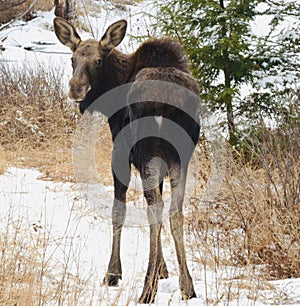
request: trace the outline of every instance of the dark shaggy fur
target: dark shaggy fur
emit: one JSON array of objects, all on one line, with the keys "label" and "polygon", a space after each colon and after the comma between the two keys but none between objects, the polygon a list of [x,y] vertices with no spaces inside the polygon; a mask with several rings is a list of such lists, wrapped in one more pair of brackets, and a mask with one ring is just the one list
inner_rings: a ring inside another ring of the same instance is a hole
[{"label": "dark shaggy fur", "polygon": [[[120,246],[121,232],[126,213],[126,193],[130,178],[130,167],[133,163],[141,175],[144,188],[144,194],[148,204],[148,218],[150,222],[150,246],[149,263],[142,294],[139,301],[143,303],[153,302],[156,292],[159,278],[168,278],[168,271],[163,257],[160,234],[162,223],[162,213],[163,203],[162,196],[164,175],[169,175],[171,187],[170,225],[175,244],[180,274],[180,287],[184,298],[196,297],[191,277],[186,264],[186,257],[184,248],[182,207],[183,203],[188,164],[199,136],[199,125],[197,121],[197,108],[199,104],[198,96],[199,92],[197,84],[189,71],[185,53],[181,45],[177,42],[169,38],[147,40],[133,54],[125,54],[109,46],[116,45],[115,41],[122,40],[124,33],[124,20],[111,25],[100,42],[93,40],[81,41],[73,26],[58,18],[55,22],[55,30],[60,40],[71,48],[73,52],[73,76],[70,82],[70,97],[80,100],[80,109],[83,113],[100,96],[106,92],[121,85],[132,82],[131,88],[127,96],[122,98],[123,108],[108,118],[114,144],[112,158],[112,169],[122,169],[123,180],[120,182],[118,175],[113,171],[115,194],[112,216],[113,220],[113,241],[112,252],[107,273],[103,281],[108,285],[115,286],[122,275],[120,255]],[[185,155],[181,156],[168,137],[172,138],[185,148]],[[177,134],[169,130],[168,121],[177,125],[185,132]],[[122,158],[130,147],[130,156],[127,165],[121,164]],[[116,137],[122,132],[123,141],[116,143]],[[142,125],[142,118],[147,118],[148,124]],[[149,137],[143,137],[145,132],[149,133]],[[187,89],[194,94],[186,94]],[[191,142],[185,142],[186,138],[190,138]],[[128,126],[129,133],[124,133]],[[106,113],[104,104],[102,112]],[[136,100],[138,103],[128,103]],[[174,84],[179,86],[174,89]],[[154,81],[160,81],[160,85]]]}]

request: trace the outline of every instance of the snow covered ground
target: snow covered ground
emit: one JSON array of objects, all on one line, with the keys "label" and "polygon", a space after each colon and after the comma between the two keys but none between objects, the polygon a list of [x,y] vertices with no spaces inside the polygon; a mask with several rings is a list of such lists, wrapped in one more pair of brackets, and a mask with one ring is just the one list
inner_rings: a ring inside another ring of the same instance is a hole
[{"label": "snow covered ground", "polygon": [[[45,249],[44,260],[47,264],[45,270],[50,269],[44,276],[44,283],[59,279],[61,274],[66,273],[88,281],[79,301],[79,305],[87,305],[85,301],[92,301],[92,305],[136,305],[138,297],[141,293],[147,265],[149,245],[149,235],[147,226],[126,226],[123,233],[121,251],[123,270],[123,279],[118,287],[112,289],[100,285],[106,270],[109,259],[112,236],[112,230],[109,218],[101,217],[86,204],[86,199],[75,184],[65,183],[56,183],[39,180],[40,173],[36,170],[10,168],[5,174],[0,176],[0,231],[3,233],[15,223],[26,238],[30,236],[33,242],[42,234],[47,237],[47,248]],[[194,282],[197,298],[191,300],[187,303],[181,300],[178,281],[178,271],[173,243],[166,223],[163,233],[164,254],[170,274],[170,278],[159,282],[158,293],[154,305],[205,305],[206,297],[214,305],[300,305],[300,279],[292,279],[279,281],[267,282],[260,279],[253,280],[240,276],[247,275],[247,271],[232,267],[221,267],[217,270],[206,268],[194,260],[193,250],[189,242],[187,242],[189,265]],[[109,207],[112,198],[111,187],[104,187],[111,193],[111,198],[105,198]],[[42,266],[36,266],[37,275]]]},{"label": "snow covered ground", "polygon": [[[99,200],[102,210],[100,214],[91,205],[87,205],[87,199],[76,184],[66,183],[57,183],[39,180],[40,173],[36,170],[28,169],[9,168],[6,173],[0,176],[0,234],[14,235],[13,231],[8,230],[18,225],[24,234],[33,243],[43,234],[47,241],[43,262],[47,263],[46,268],[50,270],[44,274],[44,282],[50,283],[66,274],[76,277],[86,284],[79,297],[78,304],[87,306],[87,301],[94,305],[136,305],[142,289],[147,266],[149,243],[148,226],[126,226],[123,231],[121,252],[123,268],[123,279],[118,288],[108,288],[101,285],[109,259],[112,237],[112,229],[110,224],[109,213],[113,197],[112,187],[98,186],[105,191]],[[293,279],[271,282],[242,278],[241,275],[247,275],[247,271],[232,267],[213,269],[205,267],[195,260],[192,242],[187,241],[188,261],[198,297],[187,302],[181,300],[179,289],[177,263],[174,248],[167,223],[163,233],[165,258],[170,272],[170,278],[159,282],[159,287],[155,305],[205,305],[207,300],[210,305],[300,305],[300,279]],[[53,12],[43,12],[35,19],[27,23],[20,22],[0,32],[0,39],[7,36],[4,45],[6,50],[0,54],[0,60],[16,67],[29,63],[36,65],[50,65],[64,69],[66,81],[71,74],[70,51],[60,44],[54,35],[52,21],[54,16]],[[140,12],[149,10],[149,1],[145,1],[127,11],[120,11],[117,18],[114,11],[106,11],[104,18],[91,19],[98,29],[97,33],[102,33],[107,25],[121,18],[130,18],[129,31],[132,35],[147,29],[146,23]],[[121,46],[125,51],[131,51],[134,47],[127,38]],[[41,266],[37,266],[36,274],[40,273]],[[82,33],[82,37],[88,37],[87,33]]]}]

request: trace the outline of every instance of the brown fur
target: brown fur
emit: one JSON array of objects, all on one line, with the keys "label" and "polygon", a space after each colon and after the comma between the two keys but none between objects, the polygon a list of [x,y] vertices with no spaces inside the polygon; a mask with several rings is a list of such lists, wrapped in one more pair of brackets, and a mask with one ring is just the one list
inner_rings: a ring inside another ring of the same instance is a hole
[{"label": "brown fur", "polygon": [[[112,251],[104,283],[114,287],[122,276],[120,253],[120,244],[122,227],[124,223],[126,214],[126,193],[130,178],[130,169],[119,162],[126,154],[127,147],[131,148],[129,160],[124,163],[134,164],[141,176],[144,189],[144,195],[148,204],[147,212],[150,223],[150,250],[148,267],[142,294],[139,300],[140,304],[153,302],[156,294],[159,278],[168,278],[168,271],[163,257],[160,233],[162,225],[162,212],[163,204],[162,195],[164,174],[168,174],[170,178],[171,192],[170,225],[172,234],[174,239],[180,274],[180,287],[183,297],[188,299],[196,296],[193,286],[192,279],[187,268],[183,234],[183,216],[182,211],[188,163],[199,136],[199,125],[196,118],[197,109],[199,102],[197,96],[199,92],[198,85],[189,71],[185,53],[181,45],[170,38],[152,39],[145,42],[133,54],[125,54],[114,48],[119,44],[125,35],[126,27],[126,22],[122,20],[111,25],[107,30],[100,41],[90,40],[82,41],[73,26],[61,18],[56,18],[54,22],[56,34],[62,43],[70,47],[73,52],[73,75],[70,81],[69,97],[80,103],[80,109],[82,113],[102,94],[121,85],[132,82],[130,91],[126,97],[120,97],[123,101],[124,107],[108,118],[114,144],[112,160],[114,183],[114,201],[112,214],[113,228],[113,240]],[[168,120],[174,122],[184,130],[186,134],[192,141],[188,144],[186,156],[182,158],[170,143],[159,137],[147,137],[132,144],[132,140],[141,138],[146,129],[153,129],[155,135],[168,129]],[[116,165],[124,168],[123,175],[126,181],[120,181],[114,170]],[[150,125],[145,128],[140,122],[139,118],[150,118]],[[184,91],[176,88],[175,84],[190,91],[195,95],[186,95]],[[126,100],[136,98],[138,103],[128,105]],[[124,140],[121,144],[115,141],[119,134],[123,136]],[[186,113],[183,108],[187,106],[189,110],[196,113],[191,119],[191,112]],[[125,136],[124,128],[130,127],[130,135]],[[161,124],[157,123],[156,116],[162,116]],[[159,81],[164,86],[155,86],[155,81]],[[154,179],[148,183],[149,176]],[[155,160],[151,165],[150,160]]]},{"label": "brown fur", "polygon": [[125,54],[115,49],[112,50],[107,59],[112,70],[116,71],[120,84],[135,80],[137,73],[144,68],[155,67],[172,67],[180,70],[186,73],[190,74],[187,63],[186,56],[184,50],[180,44],[174,40],[169,38],[163,38],[159,39],[150,39],[142,44],[133,54]]}]

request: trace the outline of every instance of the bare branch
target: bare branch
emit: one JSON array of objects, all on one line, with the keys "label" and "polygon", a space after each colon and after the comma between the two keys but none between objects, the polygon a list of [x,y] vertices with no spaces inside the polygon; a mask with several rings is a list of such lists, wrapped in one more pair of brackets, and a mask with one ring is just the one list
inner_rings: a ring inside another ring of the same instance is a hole
[{"label": "bare branch", "polygon": [[[21,0],[20,2],[14,3],[9,3],[11,4],[5,7],[5,6],[4,4],[4,8],[2,8],[1,7],[0,12],[11,9],[15,7],[19,6],[25,3],[27,0]],[[1,4],[2,6],[2,3]]]},{"label": "bare branch", "polygon": [[9,27],[10,23],[11,25],[12,23],[26,15],[29,11],[30,12],[33,7],[38,0],[34,0],[26,11],[20,14],[7,23],[3,25],[0,27],[0,31],[1,31],[6,28]]}]

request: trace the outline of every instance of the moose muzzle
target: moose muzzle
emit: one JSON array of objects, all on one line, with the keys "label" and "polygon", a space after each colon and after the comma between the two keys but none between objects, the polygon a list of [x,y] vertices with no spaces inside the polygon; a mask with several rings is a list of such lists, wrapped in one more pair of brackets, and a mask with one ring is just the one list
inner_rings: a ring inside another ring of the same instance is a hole
[{"label": "moose muzzle", "polygon": [[85,99],[86,96],[91,89],[91,85],[90,84],[87,80],[81,79],[72,78],[69,83],[69,98],[75,101],[79,102]]}]

